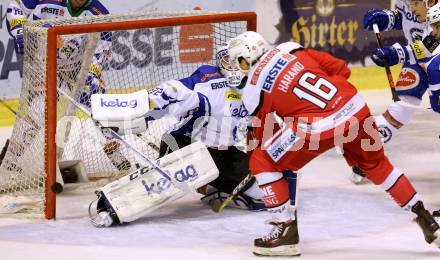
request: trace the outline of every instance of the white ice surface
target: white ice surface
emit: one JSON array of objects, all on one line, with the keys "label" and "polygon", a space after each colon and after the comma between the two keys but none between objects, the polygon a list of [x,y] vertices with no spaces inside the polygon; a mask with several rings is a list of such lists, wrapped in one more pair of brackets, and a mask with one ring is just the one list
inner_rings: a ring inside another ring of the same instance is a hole
[{"label": "white ice surface", "polygon": [[[270,228],[262,223],[270,216],[264,212],[258,213],[229,209],[220,214],[214,213],[199,201],[198,195],[190,195],[155,213],[131,224],[105,229],[97,229],[91,226],[87,217],[87,205],[94,197],[93,192],[83,193],[58,195],[58,219],[54,221],[0,218],[0,260],[23,259],[54,259],[71,260],[100,259],[143,260],[168,259],[257,259],[251,252],[253,239],[266,233]],[[413,215],[400,209],[381,188],[370,184],[355,186],[348,181],[350,171],[341,156],[332,150],[309,164],[302,171],[300,202],[298,216],[302,255],[300,259],[440,259],[440,249],[425,243],[421,232],[412,219]],[[396,140],[385,149],[393,163],[407,174],[430,209],[440,209],[440,115],[433,113],[425,102],[410,124],[402,129]],[[390,96],[388,91],[370,91],[363,93],[375,114],[384,111]],[[10,135],[10,129],[0,129],[0,145]]]}]

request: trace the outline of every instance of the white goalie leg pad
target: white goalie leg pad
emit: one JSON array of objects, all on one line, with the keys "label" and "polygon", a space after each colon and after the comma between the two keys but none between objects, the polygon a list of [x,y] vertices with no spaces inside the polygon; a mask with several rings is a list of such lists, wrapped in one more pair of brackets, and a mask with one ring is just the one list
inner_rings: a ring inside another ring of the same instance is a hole
[{"label": "white goalie leg pad", "polygon": [[[120,223],[130,222],[142,217],[158,208],[163,206],[172,201],[185,195],[185,192],[177,188],[166,178],[156,170],[149,167],[144,167],[105,186],[100,189],[108,203],[119,218]],[[194,190],[207,184],[217,178],[219,172],[205,145],[200,142],[196,142],[163,157],[156,161],[161,168],[168,172],[170,176],[178,182],[185,182]]]}]

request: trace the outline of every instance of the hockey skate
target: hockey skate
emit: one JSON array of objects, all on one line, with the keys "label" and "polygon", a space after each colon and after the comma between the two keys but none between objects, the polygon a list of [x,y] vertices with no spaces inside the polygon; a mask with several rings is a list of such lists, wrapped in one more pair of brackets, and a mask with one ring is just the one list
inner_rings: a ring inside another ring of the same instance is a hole
[{"label": "hockey skate", "polygon": [[436,211],[433,211],[432,215],[436,218],[440,218],[440,209]]},{"label": "hockey skate", "polygon": [[297,220],[286,222],[270,222],[270,224],[274,226],[271,232],[267,235],[263,237],[254,240],[254,248],[253,253],[257,256],[299,256],[301,253],[298,245],[299,239],[297,224]]},{"label": "hockey skate", "polygon": [[[118,218],[114,210],[103,193],[102,191],[97,194],[98,198],[90,203],[88,211],[91,222],[94,226],[99,228],[102,227],[107,227],[120,223]],[[96,202],[96,213],[93,212],[94,205]]]},{"label": "hockey skate", "polygon": [[353,183],[357,185],[364,184],[368,182],[368,180],[365,175],[359,167],[353,165],[352,170],[350,177],[350,181]]},{"label": "hockey skate", "polygon": [[423,232],[425,239],[425,241],[429,244],[433,243],[439,247],[440,249],[440,229],[439,225],[434,218],[430,213],[430,212],[425,209],[423,204],[420,200],[412,207],[411,211],[415,213],[417,216],[416,221],[421,228]]}]

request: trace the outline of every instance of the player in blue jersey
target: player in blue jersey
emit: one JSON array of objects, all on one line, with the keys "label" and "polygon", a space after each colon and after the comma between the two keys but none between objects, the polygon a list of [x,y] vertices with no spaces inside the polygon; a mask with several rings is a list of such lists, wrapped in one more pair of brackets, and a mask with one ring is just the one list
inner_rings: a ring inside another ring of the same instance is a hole
[{"label": "player in blue jersey", "polygon": [[[395,30],[402,30],[409,45],[404,47],[398,43],[382,49],[377,48],[372,52],[371,59],[379,66],[384,66],[384,59],[391,66],[401,62],[403,66],[396,83],[395,92],[400,100],[391,102],[386,111],[375,118],[384,143],[388,143],[397,133],[398,129],[410,122],[413,115],[416,110],[421,104],[422,98],[428,87],[427,76],[415,59],[405,58],[405,56],[409,57],[408,53],[413,53],[415,49],[420,49],[421,40],[432,42],[428,36],[431,30],[426,22],[426,12],[428,7],[435,4],[438,0],[397,0],[395,4],[395,10],[370,9],[364,16],[364,29],[372,30],[373,24],[377,24],[380,31]],[[357,167],[353,167],[353,172],[351,176],[352,183],[361,183],[365,181],[364,175]]]},{"label": "player in blue jersey", "polygon": [[[104,64],[110,59],[111,53],[111,33],[103,32],[94,52],[85,82],[86,89],[82,90],[75,90],[75,84],[84,55],[84,46],[88,35],[71,35],[64,38],[64,44],[57,49],[57,78],[58,87],[68,91],[74,92],[72,95],[77,97],[78,101],[83,104],[89,106],[91,94],[105,92],[102,72]],[[24,55],[26,44],[23,39],[23,26],[27,21],[40,20],[59,20],[67,18],[101,15],[106,15],[110,13],[99,0],[12,0],[7,8],[6,21],[6,26],[10,35],[13,38],[15,50],[17,55]],[[127,171],[131,168],[131,164],[127,158],[121,153],[119,143],[103,132],[107,140],[103,148],[105,153],[115,167],[121,171]],[[29,122],[37,121],[38,115],[28,114],[26,119],[16,123],[25,125],[16,129],[25,129],[25,132],[35,133],[41,130]],[[33,90],[26,94],[29,105],[34,107],[43,106],[43,102],[40,97],[41,90]],[[28,145],[20,139],[10,141],[20,147]],[[46,27],[52,26],[49,22]]]},{"label": "player in blue jersey", "polygon": [[23,24],[29,20],[41,20],[60,19],[74,17],[108,14],[108,10],[97,0],[12,0],[7,8],[6,25],[9,33],[14,40],[14,46],[17,54],[24,54],[23,29]]}]

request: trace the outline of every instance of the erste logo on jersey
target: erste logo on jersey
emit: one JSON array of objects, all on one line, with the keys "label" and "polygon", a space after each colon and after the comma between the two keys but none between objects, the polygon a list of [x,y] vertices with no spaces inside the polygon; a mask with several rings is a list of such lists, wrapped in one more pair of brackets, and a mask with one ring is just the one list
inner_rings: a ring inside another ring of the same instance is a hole
[{"label": "erste logo on jersey", "polygon": [[285,68],[288,63],[293,60],[297,57],[293,55],[288,53],[285,53],[280,55],[280,56],[274,64],[270,69],[267,76],[265,78],[263,83],[262,90],[266,92],[271,92],[274,84],[281,71]]},{"label": "erste logo on jersey", "polygon": [[259,77],[261,73],[265,67],[269,62],[280,50],[275,48],[276,49],[271,50],[266,56],[259,64],[255,71],[251,80],[251,84],[254,85],[256,85]]},{"label": "erste logo on jersey", "polygon": [[404,68],[403,68],[400,74],[396,84],[396,88],[399,90],[406,90],[411,89],[419,85],[420,79],[420,77],[418,73],[414,69],[408,67]]},{"label": "erste logo on jersey", "polygon": [[217,82],[211,83],[211,87],[213,90],[218,89],[224,88],[228,86],[226,82],[227,81],[219,81],[221,82]]},{"label": "erste logo on jersey", "polygon": [[41,9],[41,13],[45,13],[57,15],[62,16],[64,16],[64,10],[62,9],[47,7],[45,7]]}]

